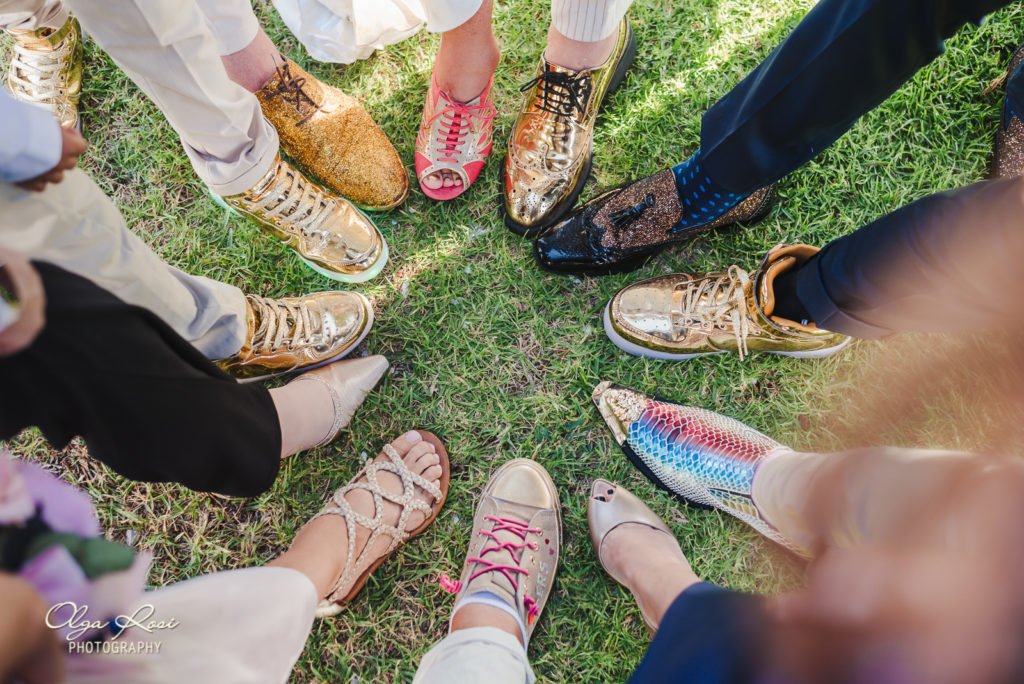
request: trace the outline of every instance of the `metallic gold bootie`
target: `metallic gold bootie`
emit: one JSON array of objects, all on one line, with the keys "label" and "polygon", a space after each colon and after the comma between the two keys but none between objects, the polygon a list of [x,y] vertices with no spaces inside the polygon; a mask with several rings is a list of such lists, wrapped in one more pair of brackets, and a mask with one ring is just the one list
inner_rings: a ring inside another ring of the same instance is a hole
[{"label": "metallic gold bootie", "polygon": [[620,25],[616,44],[611,56],[603,66],[579,71],[565,69],[542,59],[539,74],[524,86],[526,100],[511,133],[503,173],[503,187],[505,222],[509,229],[520,235],[532,237],[564,216],[576,202],[590,171],[594,128],[600,107],[607,95],[622,82],[635,54],[635,40],[627,18]]},{"label": "metallic gold bootie", "polygon": [[241,350],[233,356],[218,363],[222,369],[244,381],[268,378],[296,371],[313,369],[340,359],[356,348],[369,332],[374,320],[373,309],[366,297],[354,292],[322,292],[301,297],[274,299],[250,295],[246,297],[247,307],[247,334]]},{"label": "metallic gold bootie", "polygon": [[623,288],[610,302],[605,311],[605,331],[616,346],[633,355],[666,360],[683,360],[703,355],[733,352],[743,357],[753,351],[800,358],[817,358],[834,355],[850,342],[850,337],[821,329],[815,325],[786,320],[775,316],[774,282],[778,275],[805,261],[818,252],[818,248],[805,245],[782,245],[771,250],[753,277],[735,265],[726,271],[704,275],[674,274],[645,280]]},{"label": "metallic gold bootie", "polygon": [[7,77],[7,86],[13,96],[22,101],[49,109],[64,128],[77,128],[79,124],[78,104],[80,99],[83,65],[82,37],[79,22],[70,16],[60,29],[44,28],[29,32],[8,31],[14,39],[13,56]]},{"label": "metallic gold bootie", "polygon": [[344,282],[365,282],[379,274],[388,260],[388,247],[383,237],[369,218],[348,201],[329,192],[312,182],[278,155],[268,173],[248,192],[216,198],[228,208],[260,225],[296,251],[309,266],[325,277]]},{"label": "metallic gold bootie", "polygon": [[409,183],[405,168],[397,152],[387,137],[357,100],[311,76],[291,60],[286,59],[273,78],[256,94],[264,114],[278,132],[282,149],[297,166],[328,188],[366,210],[387,210],[399,206],[408,197]]}]

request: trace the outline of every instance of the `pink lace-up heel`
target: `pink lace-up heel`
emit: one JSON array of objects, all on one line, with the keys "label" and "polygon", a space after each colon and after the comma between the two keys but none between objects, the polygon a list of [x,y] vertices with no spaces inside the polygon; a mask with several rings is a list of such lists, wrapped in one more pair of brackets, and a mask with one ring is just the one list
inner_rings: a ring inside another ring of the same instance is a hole
[{"label": "pink lace-up heel", "polygon": [[533,460],[519,459],[505,464],[492,477],[484,491],[474,518],[474,530],[460,580],[456,581],[443,574],[439,582],[446,591],[458,594],[457,605],[476,594],[485,592],[506,602],[517,614],[526,630],[522,638],[527,644],[550,594],[557,568],[562,532],[559,502],[556,489],[547,472]]},{"label": "pink lace-up heel", "polygon": [[[415,168],[422,192],[431,199],[446,201],[453,199],[465,192],[481,173],[492,148],[493,121],[496,111],[491,96],[493,77],[478,97],[467,103],[456,102],[440,88],[435,76],[432,76],[416,143]],[[451,171],[462,183],[433,189],[427,187],[424,182],[427,177],[444,170]]]}]

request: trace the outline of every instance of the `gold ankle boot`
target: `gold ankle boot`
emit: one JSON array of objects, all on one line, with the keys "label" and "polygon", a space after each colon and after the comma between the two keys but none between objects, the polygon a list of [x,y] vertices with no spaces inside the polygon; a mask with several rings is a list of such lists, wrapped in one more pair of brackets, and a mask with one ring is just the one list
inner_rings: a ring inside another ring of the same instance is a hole
[{"label": "gold ankle boot", "polygon": [[349,202],[319,187],[278,155],[267,174],[248,192],[218,198],[226,207],[259,224],[295,250],[310,267],[326,277],[343,282],[365,282],[380,273],[388,259],[388,246],[373,222]]},{"label": "gold ankle boot", "polygon": [[387,210],[400,205],[408,197],[409,185],[405,168],[396,150],[362,105],[353,98],[311,76],[291,60],[286,59],[273,78],[256,94],[264,114],[278,131],[282,148],[297,166],[329,188],[367,210]]},{"label": "gold ankle boot", "polygon": [[78,108],[80,97],[83,66],[82,35],[78,21],[72,16],[58,29],[44,28],[29,32],[8,31],[14,39],[13,56],[7,76],[7,86],[13,96],[22,101],[48,108],[64,128],[77,128],[79,124]]},{"label": "gold ankle boot", "polygon": [[316,368],[340,359],[356,348],[369,332],[374,320],[373,310],[368,300],[357,292],[318,292],[304,297],[276,299],[247,295],[247,334],[241,350],[233,356],[218,363],[223,370],[244,381],[269,378],[297,371]]},{"label": "gold ankle boot", "polygon": [[617,41],[610,57],[602,66],[578,71],[566,69],[542,59],[539,74],[522,88],[528,95],[510,136],[503,172],[503,186],[505,221],[508,228],[519,235],[532,237],[564,216],[575,204],[590,171],[594,128],[602,101],[623,79],[635,55],[635,40],[627,18],[619,26]]}]

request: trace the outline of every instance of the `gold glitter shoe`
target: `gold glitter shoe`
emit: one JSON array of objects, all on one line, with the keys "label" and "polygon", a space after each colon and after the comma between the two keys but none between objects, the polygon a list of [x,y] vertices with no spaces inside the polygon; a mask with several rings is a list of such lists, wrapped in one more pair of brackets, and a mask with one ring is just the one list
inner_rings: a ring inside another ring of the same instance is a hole
[{"label": "gold glitter shoe", "polygon": [[818,248],[805,245],[781,246],[771,250],[754,276],[733,265],[725,272],[711,273],[701,277],[685,274],[673,274],[638,282],[621,290],[606,307],[604,319],[606,333],[616,346],[633,355],[664,360],[683,360],[703,355],[733,352],[744,358],[749,352],[761,352],[799,358],[817,358],[831,356],[850,344],[850,337],[821,329],[812,323],[800,323],[775,316],[774,282],[778,275],[805,261],[818,252]]},{"label": "gold glitter shoe", "polygon": [[298,252],[301,258],[318,273],[334,280],[355,283],[370,280],[381,272],[388,259],[388,246],[372,221],[351,203],[324,190],[278,156],[268,173],[249,191],[235,195],[215,198],[220,204],[260,225]]},{"label": "gold glitter shoe", "polygon": [[72,16],[58,29],[44,28],[29,32],[7,31],[14,39],[12,60],[7,77],[7,86],[13,96],[19,100],[49,109],[64,128],[77,128],[79,124],[78,108],[80,97],[83,66],[82,36],[78,21]]},{"label": "gold glitter shoe", "polygon": [[373,308],[366,298],[355,292],[322,292],[301,297],[276,299],[247,295],[247,334],[242,349],[235,355],[217,363],[222,369],[245,382],[273,377],[301,370],[308,370],[326,365],[347,355],[368,335],[374,320]]},{"label": "gold glitter shoe", "polygon": [[285,59],[274,77],[256,94],[264,114],[277,130],[282,148],[297,166],[328,188],[366,210],[388,210],[402,204],[408,196],[409,184],[405,168],[395,148],[359,102],[341,91],[318,80],[289,59]]},{"label": "gold glitter shoe", "polygon": [[526,84],[522,90],[527,93],[526,100],[512,131],[503,170],[503,185],[505,224],[517,234],[531,238],[561,218],[575,203],[590,172],[594,128],[600,107],[606,97],[622,82],[635,54],[635,37],[625,17],[619,27],[617,41],[610,57],[603,66],[580,71],[565,69],[542,59],[538,76]]},{"label": "gold glitter shoe", "polygon": [[[1002,115],[997,133],[992,164],[992,177],[997,178],[1008,178],[1024,176],[1024,111],[1012,110],[1008,96],[1004,100]],[[1013,54],[1006,76],[1007,81],[1013,77],[1014,73],[1024,62],[1024,45]],[[1024,73],[1016,77],[1024,80]]]}]

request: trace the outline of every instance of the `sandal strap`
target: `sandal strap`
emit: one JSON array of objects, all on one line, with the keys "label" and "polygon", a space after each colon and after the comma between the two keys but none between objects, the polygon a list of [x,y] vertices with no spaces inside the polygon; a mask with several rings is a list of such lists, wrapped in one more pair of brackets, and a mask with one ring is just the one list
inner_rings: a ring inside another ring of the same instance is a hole
[{"label": "sandal strap", "polygon": [[[443,495],[439,487],[421,476],[410,471],[396,450],[389,443],[382,450],[389,460],[385,461],[373,460],[365,466],[360,477],[336,491],[327,505],[313,519],[326,515],[337,515],[345,518],[348,535],[348,548],[345,569],[341,577],[327,598],[332,601],[338,597],[340,587],[349,585],[366,564],[368,551],[383,534],[389,535],[391,541],[383,556],[387,556],[409,537],[408,520],[413,511],[419,511],[429,518],[434,508],[415,496],[416,486],[425,491],[437,502]],[[374,515],[372,519],[352,509],[345,497],[348,492],[363,490],[371,493],[374,503]],[[378,480],[378,473],[383,471],[397,475],[402,481],[403,491],[399,494],[384,488]],[[383,521],[385,500],[400,506],[402,510],[396,525],[390,525]],[[372,532],[359,555],[354,559],[356,524]]]}]

